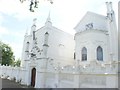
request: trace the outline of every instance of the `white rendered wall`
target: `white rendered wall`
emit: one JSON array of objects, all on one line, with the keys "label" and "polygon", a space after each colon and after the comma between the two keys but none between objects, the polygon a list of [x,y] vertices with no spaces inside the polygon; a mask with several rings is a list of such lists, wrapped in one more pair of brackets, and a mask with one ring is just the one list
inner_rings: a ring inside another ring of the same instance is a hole
[{"label": "white rendered wall", "polygon": [[97,53],[96,51],[98,46],[101,46],[103,50],[103,61],[106,62],[109,60],[108,57],[108,48],[109,50],[108,45],[109,43],[107,39],[108,37],[108,36],[105,32],[96,30],[86,30],[86,31],[79,33],[78,32],[75,36],[75,43],[76,41],[75,45],[76,44],[75,48],[76,56],[76,61],[79,60],[81,61],[81,51],[83,47],[86,47],[87,49],[87,60],[88,62],[84,61],[80,63],[89,63],[90,60],[91,61],[97,60]]},{"label": "white rendered wall", "polygon": [[[60,62],[65,64],[69,64],[68,63],[70,64],[75,60],[73,59],[74,55],[74,41],[73,36],[67,33],[56,28],[51,26],[52,27],[46,27],[48,26],[44,27],[43,27],[37,30],[35,34],[37,39],[37,46],[41,49],[39,50],[43,50],[43,47],[45,35],[43,35],[47,32],[49,33],[48,42],[49,47],[48,48],[48,52],[47,54],[49,54],[46,56],[52,59],[54,59],[54,61]],[[32,48],[31,42],[30,41],[30,51]],[[41,57],[39,53],[38,54],[38,58]]]}]

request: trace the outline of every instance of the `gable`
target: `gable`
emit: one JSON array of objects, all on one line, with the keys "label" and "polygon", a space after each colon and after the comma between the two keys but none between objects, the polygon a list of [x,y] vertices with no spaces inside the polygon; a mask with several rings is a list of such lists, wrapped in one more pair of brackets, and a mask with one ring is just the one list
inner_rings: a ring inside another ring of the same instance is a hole
[{"label": "gable", "polygon": [[75,32],[80,32],[88,29],[92,29],[101,30],[105,30],[106,32],[107,28],[107,23],[106,16],[104,16],[91,12],[87,12],[83,18],[81,20],[76,26],[74,29],[77,31]]}]

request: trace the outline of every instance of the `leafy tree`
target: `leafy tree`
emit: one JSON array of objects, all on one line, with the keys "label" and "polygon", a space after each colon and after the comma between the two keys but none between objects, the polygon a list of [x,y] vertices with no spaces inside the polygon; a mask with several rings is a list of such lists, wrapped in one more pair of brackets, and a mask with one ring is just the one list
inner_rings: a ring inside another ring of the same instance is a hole
[{"label": "leafy tree", "polygon": [[[30,6],[29,4],[30,9],[28,9],[32,12],[34,12],[34,9],[37,8],[38,8],[38,3],[41,1],[39,0],[30,0]],[[53,4],[53,0],[46,0],[48,1],[52,4]],[[22,3],[27,0],[20,0],[21,4]]]},{"label": "leafy tree", "polygon": [[5,64],[9,65],[12,65],[15,59],[14,54],[13,56],[13,52],[10,46],[0,41],[0,57],[1,55],[0,60],[1,60],[0,63],[3,65],[7,65]]},{"label": "leafy tree", "polygon": [[16,59],[18,60],[14,62],[14,66],[16,66],[20,67],[21,61],[20,59]]},{"label": "leafy tree", "polygon": [[2,46],[0,41],[0,63],[2,63]]}]

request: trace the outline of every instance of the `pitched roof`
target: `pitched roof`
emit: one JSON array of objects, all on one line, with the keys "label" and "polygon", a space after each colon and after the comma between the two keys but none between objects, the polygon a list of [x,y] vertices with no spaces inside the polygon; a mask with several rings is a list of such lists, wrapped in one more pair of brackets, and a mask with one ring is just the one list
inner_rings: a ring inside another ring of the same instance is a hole
[{"label": "pitched roof", "polygon": [[80,32],[86,30],[86,25],[90,23],[94,24],[93,25],[93,29],[103,30],[107,30],[107,23],[106,16],[101,15],[91,12],[87,12],[85,15],[75,27],[74,30],[75,28],[76,32]]}]

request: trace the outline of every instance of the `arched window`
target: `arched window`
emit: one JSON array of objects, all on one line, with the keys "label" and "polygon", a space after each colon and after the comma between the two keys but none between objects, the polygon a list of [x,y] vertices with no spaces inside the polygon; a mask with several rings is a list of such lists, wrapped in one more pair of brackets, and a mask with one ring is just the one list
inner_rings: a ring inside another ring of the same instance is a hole
[{"label": "arched window", "polygon": [[26,50],[24,51],[28,52],[29,50],[29,42],[27,42],[26,45]]},{"label": "arched window", "polygon": [[76,53],[74,51],[74,61],[76,58]]},{"label": "arched window", "polygon": [[82,49],[82,61],[86,61],[87,59],[87,50],[84,46]]},{"label": "arched window", "polygon": [[33,40],[35,40],[35,31],[33,31]]},{"label": "arched window", "polygon": [[97,60],[99,61],[103,61],[103,50],[99,45],[97,48]]}]

